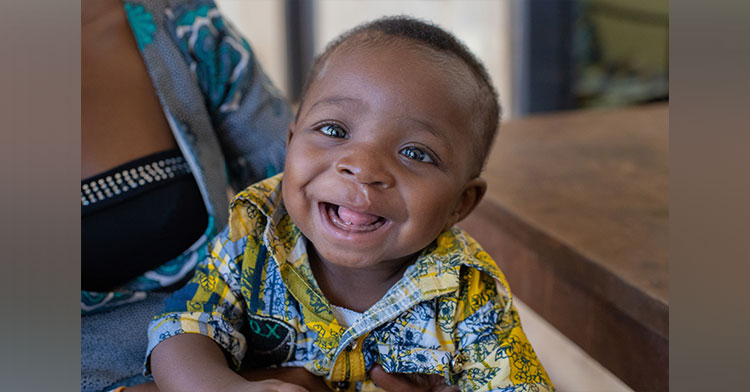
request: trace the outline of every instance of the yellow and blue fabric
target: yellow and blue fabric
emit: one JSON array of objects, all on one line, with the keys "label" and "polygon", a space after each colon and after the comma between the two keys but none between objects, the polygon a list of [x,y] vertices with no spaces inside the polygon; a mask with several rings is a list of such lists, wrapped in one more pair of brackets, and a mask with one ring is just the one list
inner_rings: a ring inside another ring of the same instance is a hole
[{"label": "yellow and blue fabric", "polygon": [[420,254],[417,260],[379,302],[366,311],[349,327],[340,325],[311,273],[305,240],[286,212],[281,197],[282,173],[253,185],[237,195],[231,203],[229,226],[212,242],[208,258],[200,263],[191,282],[167,299],[163,313],[156,316],[149,326],[149,353],[162,340],[180,333],[200,333],[211,338],[230,354],[235,366],[299,366],[325,378],[332,385],[358,391],[378,391],[366,373],[378,362],[388,372],[442,375],[449,384],[460,386],[461,391],[550,391],[554,388],[523,331],[504,276],[490,257],[472,238],[456,227],[444,232]]}]

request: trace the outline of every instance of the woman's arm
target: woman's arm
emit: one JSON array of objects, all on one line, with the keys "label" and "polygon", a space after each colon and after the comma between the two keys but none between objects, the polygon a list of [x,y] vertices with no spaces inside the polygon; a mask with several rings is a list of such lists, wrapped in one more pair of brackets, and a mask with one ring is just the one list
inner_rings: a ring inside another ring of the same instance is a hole
[{"label": "woman's arm", "polygon": [[232,186],[236,192],[253,183],[282,171],[284,163],[286,131],[293,118],[290,105],[282,94],[267,77],[248,42],[219,11],[212,2],[204,2],[199,13],[190,7],[175,6],[171,11],[174,16],[167,19],[167,25],[186,62],[194,74],[205,99],[205,103],[227,164],[226,168]]}]

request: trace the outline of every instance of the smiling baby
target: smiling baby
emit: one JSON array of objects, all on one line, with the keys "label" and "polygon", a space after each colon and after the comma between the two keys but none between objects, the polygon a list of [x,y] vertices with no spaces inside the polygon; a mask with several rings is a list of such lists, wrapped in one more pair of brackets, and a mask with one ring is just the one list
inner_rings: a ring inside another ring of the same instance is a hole
[{"label": "smiling baby", "polygon": [[[335,391],[364,391],[388,389],[485,391],[548,391],[554,389],[524,334],[504,276],[487,253],[468,234],[453,226],[477,207],[487,187],[480,175],[498,126],[500,112],[497,95],[483,66],[455,37],[435,25],[406,17],[387,17],[360,26],[333,41],[315,63],[294,122],[288,130],[285,172],[251,186],[233,198],[229,226],[214,240],[207,259],[200,263],[192,280],[165,302],[165,310],[150,323],[147,365],[160,389],[262,390],[298,387],[278,381],[250,382],[236,372],[273,367],[302,370]],[[279,372],[273,378],[313,388]]]}]

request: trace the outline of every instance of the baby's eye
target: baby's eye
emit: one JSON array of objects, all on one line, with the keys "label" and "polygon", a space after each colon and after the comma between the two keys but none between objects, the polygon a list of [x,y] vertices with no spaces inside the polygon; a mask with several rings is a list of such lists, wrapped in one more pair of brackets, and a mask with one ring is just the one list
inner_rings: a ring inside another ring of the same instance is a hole
[{"label": "baby's eye", "polygon": [[347,133],[341,126],[334,124],[326,124],[319,128],[320,132],[327,136],[337,138],[347,138]]},{"label": "baby's eye", "polygon": [[435,162],[432,158],[428,153],[421,149],[416,147],[410,146],[411,147],[406,147],[401,150],[400,153],[410,159],[421,162],[429,163],[433,163]]}]

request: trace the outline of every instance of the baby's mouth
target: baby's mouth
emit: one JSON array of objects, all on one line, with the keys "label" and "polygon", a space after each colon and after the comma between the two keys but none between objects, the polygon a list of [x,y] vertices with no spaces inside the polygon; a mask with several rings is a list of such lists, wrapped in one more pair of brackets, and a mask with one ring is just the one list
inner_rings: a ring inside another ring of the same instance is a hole
[{"label": "baby's mouth", "polygon": [[367,213],[355,211],[346,207],[329,203],[322,203],[326,214],[334,225],[342,230],[351,231],[363,232],[376,230],[385,224],[387,220],[383,217]]}]

